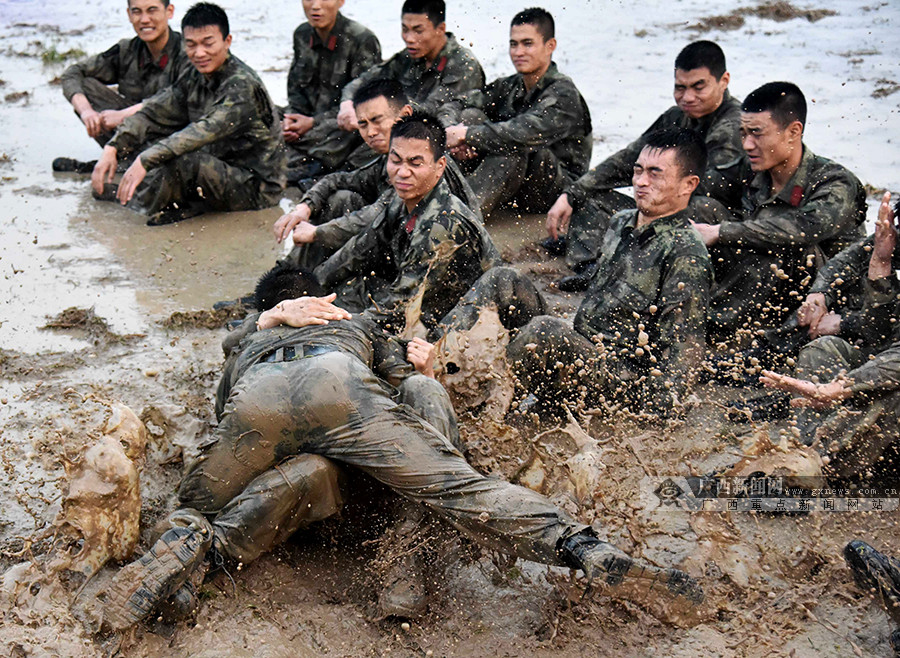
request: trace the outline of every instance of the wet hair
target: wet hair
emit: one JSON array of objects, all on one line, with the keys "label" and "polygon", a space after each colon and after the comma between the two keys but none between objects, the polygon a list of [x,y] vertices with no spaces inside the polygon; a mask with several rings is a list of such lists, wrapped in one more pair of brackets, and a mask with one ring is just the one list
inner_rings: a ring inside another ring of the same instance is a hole
[{"label": "wet hair", "polygon": [[229,21],[224,10],[216,4],[204,2],[200,2],[195,4],[188,9],[183,18],[181,25],[183,33],[186,28],[201,28],[209,26],[218,26],[224,39],[230,34]]},{"label": "wet hair", "polygon": [[551,14],[543,8],[535,7],[522,10],[513,17],[511,22],[511,26],[528,25],[533,25],[541,36],[545,42],[555,37],[555,23]]},{"label": "wet hair", "polygon": [[393,79],[385,79],[375,79],[365,83],[356,91],[352,99],[354,106],[358,106],[364,103],[380,97],[384,97],[392,108],[398,111],[404,106],[410,103],[408,97],[401,83]]},{"label": "wet hair", "polygon": [[725,56],[720,46],[714,42],[706,40],[691,42],[679,52],[675,60],[675,68],[684,71],[688,71],[705,68],[719,81],[727,70]]},{"label": "wet hair", "polygon": [[400,14],[425,14],[435,27],[445,22],[446,9],[444,0],[405,0]]},{"label": "wet hair", "polygon": [[745,98],[741,108],[743,112],[753,113],[770,112],[774,120],[783,128],[787,126],[794,121],[798,121],[805,126],[807,115],[807,105],[804,95],[797,85],[789,82],[771,82],[763,85],[752,92]]},{"label": "wet hair", "polygon": [[682,177],[694,175],[703,177],[707,164],[707,148],[703,138],[698,132],[688,129],[673,128],[655,131],[646,137],[645,148],[660,150],[674,149],[676,153],[676,159],[681,169]]},{"label": "wet hair", "polygon": [[445,154],[446,132],[436,117],[430,114],[417,110],[408,116],[402,117],[393,125],[391,132],[391,141],[399,138],[427,140],[429,144],[435,160],[436,161]]},{"label": "wet hair", "polygon": [[265,311],[272,308],[283,301],[305,296],[312,296],[319,297],[327,294],[312,272],[287,263],[280,263],[260,277],[255,289],[255,305],[258,310]]}]

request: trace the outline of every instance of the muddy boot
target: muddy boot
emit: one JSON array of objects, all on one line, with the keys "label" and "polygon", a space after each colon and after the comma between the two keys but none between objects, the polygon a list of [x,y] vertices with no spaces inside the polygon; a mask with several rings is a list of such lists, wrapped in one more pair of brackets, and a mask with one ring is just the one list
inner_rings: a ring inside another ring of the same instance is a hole
[{"label": "muddy boot", "polygon": [[194,522],[190,525],[171,528],[165,532],[148,552],[139,559],[124,567],[114,578],[105,594],[104,609],[104,624],[112,630],[122,630],[144,619],[163,601],[178,591],[201,564],[212,543],[213,533],[210,524],[204,520]]},{"label": "muddy boot", "polygon": [[58,157],[53,160],[52,165],[53,172],[70,173],[91,174],[98,160],[84,161],[80,161],[74,158],[62,157]]},{"label": "muddy boot", "polygon": [[590,283],[597,271],[597,265],[595,261],[577,265],[575,274],[569,276],[563,277],[557,281],[557,288],[563,292],[578,292],[585,291],[589,288]]},{"label": "muddy boot", "polygon": [[395,563],[385,576],[384,587],[379,597],[378,604],[379,616],[383,618],[393,616],[414,619],[421,617],[425,613],[428,603],[425,572],[422,558],[418,551],[406,556]]},{"label": "muddy boot", "polygon": [[539,245],[549,253],[554,256],[564,256],[567,248],[567,241],[566,237],[562,236],[555,239],[548,237],[539,242]]},{"label": "muddy boot", "polygon": [[599,577],[611,589],[607,592],[610,596],[624,598],[648,607],[655,616],[676,623],[688,620],[692,613],[691,608],[698,606],[704,601],[704,593],[699,583],[686,573],[675,568],[660,568],[629,556],[609,543],[603,542],[587,533],[580,533],[567,538],[561,543],[560,552],[566,562],[572,567],[581,569],[591,581]]},{"label": "muddy boot", "polygon": [[190,617],[197,609],[200,603],[200,588],[210,567],[210,561],[206,558],[198,568],[193,571],[188,579],[174,594],[159,605],[158,611],[164,623],[174,623]]},{"label": "muddy boot", "polygon": [[105,183],[102,193],[98,193],[92,189],[92,195],[94,199],[101,201],[106,201],[113,202],[117,201],[118,188],[118,184],[112,183]]},{"label": "muddy boot", "polygon": [[900,561],[876,551],[873,547],[860,540],[853,540],[844,548],[844,557],[852,573],[857,586],[862,590],[876,595],[881,601],[887,612],[896,623],[900,623]]},{"label": "muddy boot", "polygon": [[160,226],[178,222],[187,219],[201,215],[204,211],[201,207],[189,205],[180,207],[173,204],[151,215],[146,222],[147,226]]}]

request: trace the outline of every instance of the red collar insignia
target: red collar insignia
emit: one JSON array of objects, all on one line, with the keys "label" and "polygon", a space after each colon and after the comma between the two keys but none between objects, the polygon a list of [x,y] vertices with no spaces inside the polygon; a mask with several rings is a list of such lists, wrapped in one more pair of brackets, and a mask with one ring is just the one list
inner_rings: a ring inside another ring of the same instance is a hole
[{"label": "red collar insignia", "polygon": [[790,204],[795,207],[798,207],[803,199],[803,189],[798,185],[793,188],[790,199]]},{"label": "red collar insignia", "polygon": [[413,230],[416,224],[417,218],[417,214],[412,214],[408,220],[405,225],[405,230],[409,235]]},{"label": "red collar insignia", "polygon": [[337,43],[337,38],[335,35],[331,35],[327,46],[329,50],[333,51],[336,49]]},{"label": "red collar insignia", "polygon": [[438,72],[443,72],[446,66],[447,62],[447,58],[446,56],[442,56],[436,68]]}]

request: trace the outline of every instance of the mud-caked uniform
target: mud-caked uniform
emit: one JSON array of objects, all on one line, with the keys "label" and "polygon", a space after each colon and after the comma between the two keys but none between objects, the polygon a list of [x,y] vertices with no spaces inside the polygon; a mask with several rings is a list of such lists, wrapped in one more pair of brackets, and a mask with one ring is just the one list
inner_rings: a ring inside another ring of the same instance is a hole
[{"label": "mud-caked uniform", "polygon": [[476,472],[445,436],[408,406],[395,401],[396,391],[388,382],[396,382],[411,371],[398,342],[381,333],[374,323],[362,317],[298,329],[283,327],[251,333],[229,359],[219,392],[226,400],[214,443],[205,447],[199,459],[188,467],[178,491],[180,503],[212,517],[216,548],[232,558],[247,562],[299,528],[335,513],[342,504],[337,463],[354,466],[412,501],[421,503],[482,544],[523,558],[562,565],[557,549],[562,539],[587,530],[537,493]]},{"label": "mud-caked uniform", "polygon": [[712,113],[696,119],[690,117],[677,106],[673,106],[657,118],[639,138],[606,159],[563,190],[573,211],[568,234],[567,263],[573,268],[596,259],[611,216],[620,210],[635,207],[634,200],[614,190],[631,186],[635,162],[646,144],[647,136],[657,130],[670,129],[692,129],[703,137],[708,153],[708,166],[694,197],[708,195],[724,203],[731,198],[730,185],[740,182],[734,179],[734,164],[743,154],[740,138],[740,102],[726,91],[721,104]]},{"label": "mud-caked uniform", "polygon": [[257,209],[277,205],[284,187],[285,150],[276,113],[264,85],[255,72],[234,55],[230,55],[218,70],[207,76],[193,68],[173,85],[145,102],[141,110],[124,121],[109,144],[124,152],[138,148],[152,130],[168,135],[138,154],[148,174],[127,206],[140,212],[150,215],[173,206],[223,211]]},{"label": "mud-caked uniform", "polygon": [[866,210],[865,189],[855,175],[839,164],[815,154],[805,145],[800,166],[779,194],[772,194],[769,172],[751,172],[748,160],[743,162],[740,177],[742,181],[741,215],[720,224],[719,240],[710,250],[716,281],[710,307],[710,333],[721,338],[730,338],[742,327],[754,328],[780,323],[804,298],[817,271],[827,260],[860,238]]},{"label": "mud-caked uniform", "polygon": [[481,203],[481,211],[486,215],[497,207],[521,196],[525,210],[547,211],[564,188],[587,172],[592,150],[592,127],[589,108],[571,78],[559,72],[555,62],[530,91],[526,89],[522,73],[497,79],[482,89],[471,91],[444,106],[438,116],[446,127],[461,122],[468,124],[466,144],[477,151],[478,159],[464,163],[470,172],[470,182]]},{"label": "mud-caked uniform", "polygon": [[354,313],[370,307],[379,314],[390,329],[398,334],[406,325],[414,325],[419,321],[427,328],[431,328],[451,309],[474,282],[497,261],[496,249],[473,211],[450,192],[447,182],[442,178],[432,191],[409,213],[403,201],[392,190],[380,197],[378,214],[366,228],[350,239],[314,272],[323,287],[338,294],[338,304]]},{"label": "mud-caked uniform", "polygon": [[830,457],[829,471],[839,477],[850,477],[863,473],[876,464],[886,449],[900,440],[900,312],[900,284],[895,274],[877,280],[863,279],[865,288],[865,304],[859,312],[867,324],[866,332],[872,341],[852,344],[845,339],[833,336],[820,337],[803,347],[798,358],[796,376],[802,379],[828,382],[842,375],[853,393],[852,397],[835,407],[822,411],[807,409],[800,411],[797,418],[802,440],[809,445],[819,438],[822,452]]},{"label": "mud-caked uniform", "polygon": [[352,100],[357,90],[369,81],[386,78],[398,81],[403,87],[409,99],[416,108],[435,115],[443,104],[466,91],[481,88],[485,82],[483,70],[477,59],[470,50],[460,45],[452,33],[447,33],[447,42],[432,63],[428,64],[425,58],[412,58],[405,49],[399,52],[383,63],[375,66],[345,87],[342,94],[342,101]]},{"label": "mud-caked uniform", "polygon": [[596,403],[600,397],[629,406],[632,411],[665,415],[683,400],[704,354],[708,303],[713,272],[705,246],[691,226],[692,210],[688,209],[637,228],[638,211],[623,210],[612,218],[602,245],[597,270],[571,325],[567,321],[549,316],[535,317],[509,345],[507,355],[525,388],[546,399],[574,398]]},{"label": "mud-caked uniform", "polygon": [[[345,86],[381,61],[381,48],[377,37],[365,26],[338,13],[335,24],[327,41],[323,42],[310,23],[302,23],[295,31],[293,37],[293,60],[289,70],[287,84],[288,104],[285,113],[297,113],[314,118],[316,124],[296,142],[289,143],[289,165],[300,156],[317,160],[328,170],[335,170],[341,167],[352,153],[364,145],[357,131],[345,131],[338,128],[337,119],[342,91]],[[370,157],[374,157],[372,150],[365,148]]]},{"label": "mud-caked uniform", "polygon": [[[64,96],[71,103],[73,96],[80,93],[86,97],[94,110],[101,112],[105,110],[121,110],[139,103],[172,84],[187,71],[193,68],[184,51],[181,34],[170,29],[168,39],[159,58],[155,61],[146,44],[137,37],[122,40],[104,52],[87,58],[68,67],[60,77]],[[104,146],[113,134],[105,131],[95,139]]]}]

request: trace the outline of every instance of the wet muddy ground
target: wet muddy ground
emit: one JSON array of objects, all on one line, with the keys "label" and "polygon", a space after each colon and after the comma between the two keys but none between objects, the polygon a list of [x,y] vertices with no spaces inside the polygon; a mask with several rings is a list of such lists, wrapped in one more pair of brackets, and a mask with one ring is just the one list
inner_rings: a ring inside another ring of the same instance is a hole
[{"label": "wet muddy ground", "polygon": [[[779,426],[746,427],[728,422],[717,404],[735,391],[708,388],[685,423],[660,429],[588,412],[578,416],[578,428],[551,421],[521,430],[504,426],[497,409],[459,410],[468,456],[479,468],[541,489],[583,520],[602,528],[618,546],[661,564],[680,563],[705,580],[713,615],[692,629],[664,625],[638,607],[611,599],[598,587],[589,592],[566,571],[479,557],[454,567],[426,617],[408,627],[375,618],[374,545],[335,524],[302,535],[242,570],[215,574],[206,582],[197,619],[175,625],[152,623],[120,637],[93,636],[67,610],[79,580],[42,579],[24,563],[44,555],[51,537],[38,541],[66,506],[67,469],[85,447],[101,439],[115,401],[132,408],[149,432],[140,470],[143,550],[151,524],[169,509],[182,464],[213,429],[212,399],[221,364],[219,319],[207,313],[214,301],[243,294],[280,253],[268,230],[280,210],[216,215],[151,229],[136,214],[91,200],[83,177],[51,174],[48,163],[59,154],[87,159],[97,154],[53,84],[63,64],[43,64],[42,54],[78,48],[93,52],[128,33],[120,1],[106,0],[77,12],[63,2],[18,0],[0,6],[0,450],[0,572],[23,563],[3,579],[0,642],[9,655],[343,656],[548,655],[888,656],[891,625],[880,607],[854,588],[839,551],[856,536],[889,551],[900,552],[895,514],[814,514],[802,517],[646,511],[639,497],[644,476],[702,474],[736,462],[765,435],[779,439]],[[900,43],[895,38],[900,12],[892,3],[841,1],[821,5],[761,11],[758,3],[658,3],[649,24],[638,24],[633,5],[587,2],[579,13],[559,1],[546,5],[558,16],[560,67],[579,83],[595,116],[595,162],[646,126],[669,102],[671,60],[683,43],[700,34],[724,44],[737,96],[770,79],[792,79],[806,89],[812,103],[807,141],[813,149],[848,165],[873,189],[900,190],[900,166],[893,141],[900,132]],[[232,14],[237,54],[262,71],[274,98],[281,101],[289,55],[273,34],[286,44],[300,9],[294,4],[251,8],[223,3]],[[504,24],[519,5],[505,1],[449,18],[482,60],[489,78],[507,71]],[[531,246],[541,235],[541,218],[504,215],[488,225],[504,253],[546,285],[563,267]],[[383,2],[347,2],[346,12],[374,27],[387,54],[400,47],[394,16],[375,11]],[[554,294],[551,300],[558,312],[570,311],[578,300]],[[594,470],[579,467],[587,435]],[[485,398],[503,400],[503,378]],[[593,22],[603,27],[603,40],[583,28]]]}]

